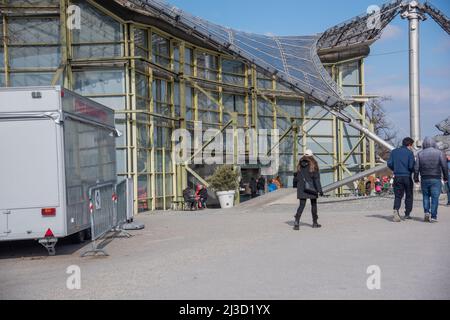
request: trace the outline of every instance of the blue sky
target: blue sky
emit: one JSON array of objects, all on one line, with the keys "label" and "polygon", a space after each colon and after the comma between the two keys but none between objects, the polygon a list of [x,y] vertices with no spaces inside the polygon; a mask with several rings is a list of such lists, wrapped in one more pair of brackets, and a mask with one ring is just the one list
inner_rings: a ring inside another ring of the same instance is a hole
[{"label": "blue sky", "polygon": [[[219,1],[203,0],[168,0],[168,2],[184,10],[213,22],[239,30],[265,34],[270,33],[278,35],[305,35],[319,33],[332,26],[365,12],[370,5],[383,3],[383,0],[280,0],[276,1],[262,0],[223,0]],[[373,45],[371,54],[366,61],[366,75],[367,93],[388,96],[393,99],[384,105],[398,133],[400,138],[409,134],[408,70],[408,36],[407,21],[397,17],[385,31],[382,39]],[[431,18],[421,24],[421,42],[422,136],[439,134],[434,125],[450,115],[450,37]],[[450,0],[430,0],[431,3],[450,16]]]}]

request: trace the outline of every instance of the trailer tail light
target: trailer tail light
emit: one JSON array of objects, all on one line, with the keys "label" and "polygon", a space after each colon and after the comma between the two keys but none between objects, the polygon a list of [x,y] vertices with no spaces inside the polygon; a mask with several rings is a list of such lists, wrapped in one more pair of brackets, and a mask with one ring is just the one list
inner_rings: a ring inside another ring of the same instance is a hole
[{"label": "trailer tail light", "polygon": [[51,229],[49,228],[46,232],[44,237],[47,238],[54,238],[54,235]]},{"label": "trailer tail light", "polygon": [[41,211],[42,216],[47,217],[52,217],[56,216],[56,208],[43,208]]}]

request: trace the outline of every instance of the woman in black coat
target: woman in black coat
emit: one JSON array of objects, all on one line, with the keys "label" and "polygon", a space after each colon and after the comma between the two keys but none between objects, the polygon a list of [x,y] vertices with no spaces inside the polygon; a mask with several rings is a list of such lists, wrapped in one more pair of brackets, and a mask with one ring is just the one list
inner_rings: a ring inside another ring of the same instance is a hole
[{"label": "woman in black coat", "polygon": [[320,175],[318,163],[314,158],[312,151],[308,150],[307,151],[304,156],[300,159],[297,171],[296,179],[297,185],[297,198],[301,201],[295,217],[295,225],[294,230],[299,230],[300,222],[301,217],[306,205],[307,199],[310,199],[312,208],[313,224],[313,228],[321,228],[321,226],[318,222],[318,213],[317,200],[319,196],[323,196],[322,188],[320,180]]}]

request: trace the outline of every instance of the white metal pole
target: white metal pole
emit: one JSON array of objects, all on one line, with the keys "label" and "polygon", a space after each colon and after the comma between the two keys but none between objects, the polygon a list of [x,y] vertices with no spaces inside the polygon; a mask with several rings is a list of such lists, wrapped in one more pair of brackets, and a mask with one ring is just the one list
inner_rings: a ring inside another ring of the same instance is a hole
[{"label": "white metal pole", "polygon": [[409,20],[409,79],[410,101],[410,125],[411,137],[416,141],[416,145],[420,147],[421,141],[421,132],[420,109],[420,53],[419,48],[420,42],[419,38],[420,34],[420,21],[423,20],[423,16],[420,10],[418,1],[413,0],[409,3],[407,11],[402,15]]}]

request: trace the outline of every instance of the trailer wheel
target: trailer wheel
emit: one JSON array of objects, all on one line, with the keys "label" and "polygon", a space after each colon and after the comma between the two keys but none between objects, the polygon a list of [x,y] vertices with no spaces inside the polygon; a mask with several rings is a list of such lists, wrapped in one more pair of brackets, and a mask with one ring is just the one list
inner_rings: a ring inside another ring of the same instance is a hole
[{"label": "trailer wheel", "polygon": [[72,243],[77,244],[81,244],[85,242],[86,240],[86,234],[85,230],[83,230],[71,236]]},{"label": "trailer wheel", "polygon": [[85,232],[85,240],[92,240],[92,235],[91,228],[84,230]]}]

